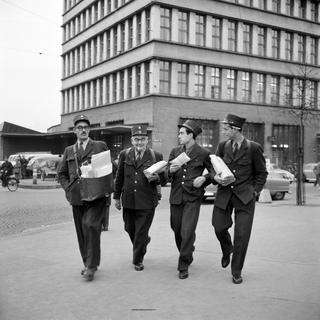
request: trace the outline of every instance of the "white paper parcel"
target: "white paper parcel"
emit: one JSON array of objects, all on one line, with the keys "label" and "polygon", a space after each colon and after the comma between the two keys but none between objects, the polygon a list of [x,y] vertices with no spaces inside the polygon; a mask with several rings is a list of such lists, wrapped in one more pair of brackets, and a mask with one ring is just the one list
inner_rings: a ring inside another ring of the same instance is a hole
[{"label": "white paper parcel", "polygon": [[180,166],[181,166],[189,161],[190,161],[190,159],[186,153],[184,152],[180,154],[174,159],[170,161],[172,162],[170,163],[177,164]]},{"label": "white paper parcel", "polygon": [[106,150],[108,151],[104,151],[97,154],[92,155],[91,162],[89,165],[80,167],[81,172],[81,176],[84,178],[96,178],[108,175],[112,173],[112,165],[110,153],[110,150]]},{"label": "white paper parcel", "polygon": [[215,155],[210,155],[211,162],[216,173],[223,179],[228,178],[233,181],[229,182],[235,181],[235,177],[234,176],[228,167],[220,157]]},{"label": "white paper parcel", "polygon": [[143,171],[150,173],[150,174],[154,174],[156,173],[167,165],[167,162],[163,160],[161,161],[160,161],[154,164],[145,170]]}]

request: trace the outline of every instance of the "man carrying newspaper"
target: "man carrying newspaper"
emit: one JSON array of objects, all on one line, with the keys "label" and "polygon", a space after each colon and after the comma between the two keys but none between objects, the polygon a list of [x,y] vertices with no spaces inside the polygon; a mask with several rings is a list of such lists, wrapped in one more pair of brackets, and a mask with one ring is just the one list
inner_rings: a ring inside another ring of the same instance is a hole
[{"label": "man carrying newspaper", "polygon": [[[251,232],[255,207],[256,198],[264,186],[268,174],[266,168],[266,164],[262,148],[258,143],[245,139],[242,133],[242,127],[246,119],[228,113],[226,120],[222,121],[227,139],[219,144],[217,150],[216,155],[222,159],[229,169],[230,174],[223,175],[222,172],[214,176],[215,184],[219,183],[213,211],[212,220],[216,235],[220,243],[222,251],[221,265],[224,269],[229,265],[231,252],[232,254],[231,270],[233,283],[240,284],[243,280],[241,274],[245,258]],[[235,215],[234,239],[232,243],[228,229],[232,226],[233,222],[231,216],[234,209]]]},{"label": "man carrying newspaper", "polygon": [[[185,279],[189,277],[188,269],[193,260],[194,243],[196,236],[195,232],[199,216],[201,201],[204,191],[204,187],[211,183],[214,174],[208,151],[197,144],[195,138],[203,131],[198,124],[193,120],[188,120],[179,126],[179,132],[178,137],[180,146],[173,148],[169,156],[169,166],[166,172],[171,183],[170,204],[170,219],[171,227],[174,233],[176,245],[179,251],[178,270],[180,279]],[[208,169],[208,174],[202,176],[204,169]]]}]

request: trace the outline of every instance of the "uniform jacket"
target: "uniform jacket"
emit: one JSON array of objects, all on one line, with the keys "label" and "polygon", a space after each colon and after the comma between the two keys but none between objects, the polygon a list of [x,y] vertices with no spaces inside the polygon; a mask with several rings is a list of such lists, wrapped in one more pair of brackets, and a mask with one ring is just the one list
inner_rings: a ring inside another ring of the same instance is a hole
[{"label": "uniform jacket", "polygon": [[254,192],[259,193],[265,184],[268,173],[266,169],[266,164],[261,145],[250,140],[250,147],[248,147],[248,140],[244,139],[235,157],[233,156],[232,145],[230,140],[222,142],[218,145],[216,155],[222,158],[234,175],[236,179],[235,182],[227,186],[218,185],[218,189],[215,201],[215,206],[225,209],[233,193],[241,200],[243,204],[246,204],[256,196]]},{"label": "uniform jacket", "polygon": [[[65,191],[67,200],[69,201],[71,205],[82,205],[83,203],[80,196],[80,190],[79,185],[77,181],[78,175],[76,168],[75,158],[74,154],[73,145],[66,147],[64,152],[62,160],[58,168],[58,180]],[[96,154],[106,150],[108,150],[107,145],[102,141],[96,141],[89,139],[89,140],[83,155],[81,159],[78,155],[78,164],[80,167],[82,163],[86,161],[91,162],[91,158],[93,154]],[[76,149],[78,152],[78,145],[76,145]]]},{"label": "uniform jacket", "polygon": [[[119,157],[118,168],[115,180],[115,186],[114,199],[122,199],[122,207],[130,209],[151,209],[156,207],[158,203],[158,197],[156,185],[160,183],[160,181],[153,181],[149,183],[143,172],[146,169],[151,166],[154,162],[151,152],[149,148],[146,149],[141,160],[137,164],[135,160],[135,155],[134,148],[130,148],[129,152],[126,150],[121,151]],[[154,150],[156,162],[163,160],[163,155],[155,151]],[[163,174],[160,174],[160,180],[164,180]]]},{"label": "uniform jacket", "polygon": [[[182,204],[183,192],[184,194],[184,199],[186,198],[190,201],[194,201],[201,198],[204,193],[204,187],[212,182],[211,181],[214,174],[214,171],[210,159],[208,151],[195,143],[188,155],[191,159],[188,163],[184,164],[179,170],[172,174],[168,173],[171,183],[170,204]],[[196,188],[192,185],[195,178],[202,175],[205,168],[206,168],[208,172],[205,176],[206,180],[204,184],[200,188]],[[172,150],[169,156],[169,162],[185,151],[184,146],[180,146],[173,149]]]}]

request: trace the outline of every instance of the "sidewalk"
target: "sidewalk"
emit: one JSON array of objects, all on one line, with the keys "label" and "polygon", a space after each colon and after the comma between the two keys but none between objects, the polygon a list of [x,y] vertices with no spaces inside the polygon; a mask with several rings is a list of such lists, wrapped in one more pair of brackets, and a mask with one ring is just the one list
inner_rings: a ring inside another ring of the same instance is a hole
[{"label": "sidewalk", "polygon": [[250,319],[269,320],[319,320],[320,312],[320,248],[319,243],[320,209],[320,197],[309,198],[307,207],[295,207],[293,197],[270,204],[257,204],[253,232],[243,273],[244,281],[241,285],[235,285],[231,282],[230,267],[222,269],[220,265],[221,253],[211,225],[212,204],[206,204],[202,206],[197,232],[196,249],[188,280],[180,280],[177,276],[176,267],[178,255],[175,247],[173,234],[170,229],[168,208],[157,210],[150,234],[152,238],[145,260],[145,271],[135,272],[131,264],[131,246],[128,235],[123,231],[122,216],[112,207],[110,221],[110,231],[102,233],[102,254],[101,265],[93,282],[84,282],[80,275],[81,265],[73,223],[68,223],[26,231],[18,235],[1,238],[0,245],[1,272],[0,313],[0,320],[103,320],[134,320],[138,319],[155,320],[246,320]]}]

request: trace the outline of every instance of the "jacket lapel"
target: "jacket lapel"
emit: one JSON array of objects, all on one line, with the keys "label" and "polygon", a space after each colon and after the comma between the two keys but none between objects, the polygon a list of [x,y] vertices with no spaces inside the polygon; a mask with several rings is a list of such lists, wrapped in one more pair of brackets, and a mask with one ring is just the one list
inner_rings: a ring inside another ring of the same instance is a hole
[{"label": "jacket lapel", "polygon": [[138,168],[144,164],[148,159],[149,161],[150,156],[149,158],[149,154],[150,152],[148,148],[147,148],[144,153],[142,159],[136,163],[136,168]]},{"label": "jacket lapel", "polygon": [[240,148],[236,154],[235,159],[234,157],[234,161],[235,161],[242,157],[246,152],[248,148],[247,140],[245,138],[242,143]]},{"label": "jacket lapel", "polygon": [[93,143],[91,139],[89,139],[88,143],[85,150],[84,151],[82,158],[83,159],[85,159],[88,155],[88,154],[92,153],[94,143],[93,145]]},{"label": "jacket lapel", "polygon": [[233,153],[231,140],[229,140],[226,142],[224,154],[225,152],[229,157],[230,159],[234,159],[234,157]]}]

